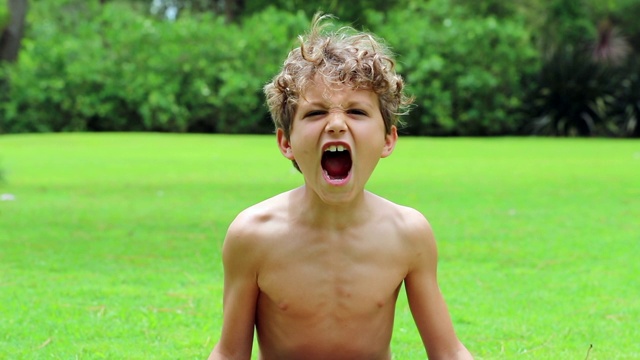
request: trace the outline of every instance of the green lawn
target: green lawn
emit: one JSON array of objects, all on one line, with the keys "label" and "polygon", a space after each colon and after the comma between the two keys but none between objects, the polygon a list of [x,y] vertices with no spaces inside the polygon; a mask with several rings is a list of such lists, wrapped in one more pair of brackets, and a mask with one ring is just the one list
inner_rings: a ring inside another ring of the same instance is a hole
[{"label": "green lawn", "polygon": [[[240,210],[258,201],[301,184],[302,178],[279,153],[273,136],[229,136],[137,134],[0,135],[0,171],[6,180],[0,183],[0,194],[12,194],[16,199],[0,201],[0,359],[205,359],[218,337],[221,323],[222,273],[219,250],[227,225]],[[592,343],[589,359],[640,359],[640,141],[592,139],[467,139],[401,138],[394,155],[381,161],[368,189],[396,202],[418,208],[430,219],[440,246],[440,282],[460,338],[479,359],[585,359]],[[421,359],[424,354],[404,298],[399,299],[392,347],[395,359]]]}]

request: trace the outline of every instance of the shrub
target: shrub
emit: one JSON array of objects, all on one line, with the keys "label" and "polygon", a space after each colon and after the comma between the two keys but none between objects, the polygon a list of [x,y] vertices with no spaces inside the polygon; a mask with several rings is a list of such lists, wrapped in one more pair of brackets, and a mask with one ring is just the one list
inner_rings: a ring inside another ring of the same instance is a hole
[{"label": "shrub", "polygon": [[524,124],[523,132],[541,135],[564,136],[603,136],[636,137],[640,135],[640,127],[638,123],[640,116],[640,68],[634,58],[625,66],[594,62],[589,56],[572,48],[565,48],[553,54],[545,63],[541,71],[533,82],[533,86],[525,101],[524,111],[530,120]]},{"label": "shrub", "polygon": [[229,61],[222,63],[221,75],[223,81],[218,93],[218,100],[221,111],[216,114],[220,123],[219,132],[263,132],[272,131],[273,126],[264,103],[263,87],[278,71],[285,57],[295,44],[295,37],[307,28],[310,20],[301,12],[290,13],[270,7],[263,11],[242,20],[228,51],[230,55]]},{"label": "shrub", "polygon": [[588,54],[572,46],[562,46],[553,52],[544,63],[541,70],[532,81],[532,86],[526,98],[523,110],[528,120],[524,126],[524,131],[528,133],[557,136],[578,135],[583,136],[605,134],[607,127],[607,112],[614,100],[614,92],[616,85],[615,77],[611,67],[604,66],[592,60]]},{"label": "shrub", "polygon": [[509,133],[515,129],[518,121],[515,117],[520,106],[523,93],[521,75],[535,72],[538,64],[537,53],[524,26],[513,19],[499,19],[491,16],[484,18],[475,17],[462,7],[456,7],[443,0],[435,0],[424,4],[415,5],[410,11],[394,12],[386,14],[368,12],[369,22],[376,25],[375,32],[394,45],[394,51],[400,54],[398,66],[408,84],[408,89],[415,97],[417,106],[408,118],[409,132],[422,135],[492,135]]},{"label": "shrub", "polygon": [[620,136],[635,137],[640,137],[640,61],[633,55],[620,73],[621,78],[618,83],[620,85],[615,88],[614,101],[608,114],[612,126],[616,135]]},{"label": "shrub", "polygon": [[638,62],[632,48],[616,26],[609,19],[600,22],[594,39],[579,35],[559,37],[562,41],[550,49],[541,70],[530,82],[529,91],[525,100],[523,110],[529,121],[525,122],[523,129],[527,133],[558,136],[638,136],[639,132],[637,122],[640,112],[640,91]]},{"label": "shrub", "polygon": [[[104,100],[104,90],[113,77],[115,63],[108,56],[108,45],[101,36],[103,23],[98,21],[99,9],[95,3],[89,2],[82,4],[67,2],[57,2],[35,7],[29,15],[31,20],[27,36],[23,41],[23,45],[18,63],[7,68],[9,83],[9,100],[4,107],[3,131],[12,132],[65,131],[89,130],[87,123],[98,118],[111,119],[119,117],[122,107],[114,108],[113,103]],[[50,17],[43,16],[47,11],[57,15]],[[81,11],[89,20],[78,18]],[[120,17],[128,17],[126,11]]]},{"label": "shrub", "polygon": [[[272,128],[263,100],[261,88],[277,71],[283,59],[292,47],[295,36],[307,28],[309,20],[302,12],[291,13],[269,8],[244,18],[238,24],[225,24],[222,18],[209,14],[184,14],[172,23],[131,11],[126,4],[115,2],[99,6],[96,1],[59,0],[55,2],[34,4],[34,18],[19,63],[9,68],[7,73],[10,79],[9,99],[1,109],[0,132],[57,131],[148,131],[265,132]],[[536,54],[525,29],[513,20],[492,18],[474,18],[464,8],[450,5],[444,0],[435,0],[406,11],[396,11],[385,13],[369,12],[368,19],[373,31],[393,44],[400,55],[399,69],[407,79],[410,93],[416,96],[418,106],[412,114],[408,131],[415,134],[452,135],[503,134],[514,129],[514,111],[521,103],[520,73],[534,71],[536,63]],[[57,14],[55,18],[46,18],[45,13]]]},{"label": "shrub", "polygon": [[[225,24],[223,18],[207,13],[180,17],[175,23],[130,11],[127,4],[111,3],[99,6],[94,2],[79,3],[67,2],[58,6],[74,6],[75,11],[67,12],[66,18],[35,21],[25,42],[19,63],[6,69],[9,82],[8,98],[0,109],[0,132],[72,131],[154,131],[259,132],[271,127],[263,101],[261,87],[274,73],[291,46],[291,39],[308,25],[308,21],[303,15],[280,12],[270,8],[244,20],[244,24]],[[80,21],[76,17],[79,12],[86,18]]]}]

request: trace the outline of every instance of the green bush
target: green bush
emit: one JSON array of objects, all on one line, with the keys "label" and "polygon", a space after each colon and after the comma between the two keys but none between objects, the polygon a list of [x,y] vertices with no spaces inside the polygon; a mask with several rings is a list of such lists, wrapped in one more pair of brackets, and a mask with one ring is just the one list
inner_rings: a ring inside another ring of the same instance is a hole
[{"label": "green bush", "polygon": [[640,127],[638,123],[640,116],[640,63],[632,53],[625,62],[618,63],[594,57],[592,51],[571,46],[562,46],[555,50],[545,61],[540,72],[532,80],[530,90],[525,98],[523,110],[529,120],[524,125],[524,132],[543,135],[562,136],[599,136],[636,137],[640,136]]},{"label": "green bush", "polygon": [[640,137],[640,60],[633,55],[619,74],[619,80],[614,92],[614,102],[609,109],[608,118],[611,123],[610,127],[614,129],[615,135],[631,137]]},{"label": "green bush", "polygon": [[[109,122],[113,128],[128,121],[127,105],[109,101],[109,90],[113,83],[122,79],[121,75],[116,76],[115,68],[119,65],[112,55],[111,44],[103,35],[106,25],[116,25],[103,23],[100,18],[101,8],[94,3],[88,2],[76,9],[70,1],[35,5],[29,15],[30,25],[23,43],[18,63],[7,68],[9,83],[9,101],[3,105],[2,129],[7,132],[70,131],[90,130],[89,123]],[[127,20],[136,20],[130,12],[124,11],[117,16]],[[44,13],[56,14],[48,18]],[[112,6],[105,6],[105,13]]]},{"label": "green bush", "polygon": [[607,66],[592,60],[589,54],[572,46],[563,46],[555,50],[544,63],[540,72],[536,75],[523,107],[528,119],[524,129],[526,133],[557,136],[570,136],[607,135],[607,113],[614,100],[614,92],[617,85],[617,79],[613,67]]},{"label": "green bush", "polygon": [[434,0],[405,11],[392,12],[385,14],[369,12],[369,22],[376,25],[375,32],[393,45],[396,53],[400,54],[398,66],[407,81],[409,92],[415,96],[417,105],[408,118],[409,126],[408,131],[415,134],[442,135],[493,135],[513,132],[519,122],[516,117],[524,91],[521,85],[522,75],[536,72],[538,63],[537,52],[525,27],[517,21],[492,17],[475,17],[464,8],[451,5],[445,0]]},{"label": "green bush", "polygon": [[84,19],[77,19],[77,12],[68,12],[66,18],[35,21],[29,31],[29,38],[25,39],[19,63],[5,69],[9,84],[8,97],[0,110],[0,132],[76,131],[151,131],[262,132],[272,128],[263,104],[262,86],[272,76],[291,47],[293,38],[308,25],[308,20],[302,14],[291,14],[268,9],[244,20],[243,25],[225,24],[223,19],[210,14],[183,16],[173,23],[130,11],[126,4],[115,3],[102,6],[88,2],[78,5]]},{"label": "green bush", "polygon": [[545,21],[547,25],[543,35],[546,39],[543,43],[544,60],[540,71],[531,79],[522,109],[526,120],[523,127],[525,133],[559,136],[638,136],[640,132],[637,124],[640,113],[640,83],[638,77],[639,70],[637,56],[626,34],[633,33],[633,24],[621,20],[620,9],[630,9],[640,4],[637,0],[600,3],[591,3],[584,1],[554,0]]},{"label": "green bush", "polygon": [[575,46],[581,46],[591,41],[595,36],[596,30],[595,26],[596,22],[589,17],[588,11],[590,7],[590,1],[584,0],[551,0],[547,6],[545,20],[542,27],[539,30],[543,39],[542,44],[545,50],[551,49],[552,50],[560,46],[574,45]]},{"label": "green bush", "polygon": [[[54,0],[31,3],[27,27],[18,63],[0,65],[0,133],[67,131],[134,131],[264,133],[273,131],[261,88],[278,70],[286,54],[295,44],[295,37],[308,28],[313,3],[306,3],[294,12],[282,10],[298,2],[278,1],[265,8],[262,1],[248,2],[246,12],[231,24],[212,12],[194,12],[185,7],[173,23],[147,13],[148,2],[110,1],[102,5],[96,0]],[[565,134],[639,136],[638,64],[608,69],[573,56],[584,51],[597,38],[596,20],[609,15],[613,25],[634,40],[640,28],[628,13],[639,6],[640,0],[617,0],[603,5],[592,1],[553,0],[548,7],[541,1],[505,3],[500,1],[442,0],[418,1],[402,0],[393,7],[388,3],[364,13],[357,21],[347,16],[338,20],[363,25],[389,43],[397,55],[399,72],[406,78],[408,92],[416,98],[416,105],[408,117],[405,133],[420,135],[500,135],[531,131],[542,134]],[[335,3],[333,9],[350,13],[367,2],[358,0],[353,8]],[[552,56],[545,50],[564,47],[573,55]],[[0,24],[4,15],[0,6]]]},{"label": "green bush", "polygon": [[221,111],[215,114],[219,122],[218,131],[223,132],[263,132],[272,131],[273,126],[264,102],[263,87],[279,70],[285,58],[291,49],[296,45],[295,40],[297,36],[307,28],[310,20],[302,12],[290,13],[275,9],[270,7],[243,20],[236,32],[236,36],[229,44],[229,60],[222,63],[220,72],[223,81],[217,95]]},{"label": "green bush", "polygon": [[[34,4],[33,17],[19,63],[8,68],[9,97],[0,110],[0,132],[62,131],[130,131],[267,132],[272,128],[260,89],[277,71],[297,35],[306,29],[310,18],[301,12],[294,13],[268,8],[231,25],[210,13],[184,14],[173,23],[132,11],[127,4],[115,2],[101,6],[95,2],[59,1]],[[416,134],[447,135],[503,134],[514,130],[516,108],[520,107],[521,89],[519,82],[521,75],[535,70],[536,55],[527,32],[520,23],[506,19],[473,17],[471,12],[442,0],[416,5],[409,11],[369,12],[366,20],[373,31],[393,44],[400,55],[399,69],[407,79],[410,93],[416,96],[418,105],[411,115],[407,131]],[[57,14],[46,18],[46,13]]]}]

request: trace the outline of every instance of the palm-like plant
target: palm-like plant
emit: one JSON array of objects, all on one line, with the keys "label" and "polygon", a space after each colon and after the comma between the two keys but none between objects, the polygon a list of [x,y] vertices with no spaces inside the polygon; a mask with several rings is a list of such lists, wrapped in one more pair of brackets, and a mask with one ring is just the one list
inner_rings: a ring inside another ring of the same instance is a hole
[{"label": "palm-like plant", "polygon": [[567,44],[558,46],[550,54],[544,62],[537,78],[533,80],[525,106],[526,115],[530,120],[525,127],[525,131],[529,133],[559,136],[590,136],[597,135],[620,136],[638,136],[640,131],[640,62],[632,55],[632,47],[609,20],[601,22],[598,28],[597,40],[593,44],[582,47]]},{"label": "palm-like plant", "polygon": [[606,127],[607,110],[614,102],[614,97],[616,88],[614,79],[611,75],[611,68],[592,60],[586,51],[570,46],[563,46],[552,52],[544,63],[537,77],[534,81],[525,103],[525,111],[530,120],[526,127],[526,131],[534,134],[560,136],[569,136],[573,135],[586,136],[601,134]]},{"label": "palm-like plant", "polygon": [[620,85],[617,89],[615,97],[616,100],[609,114],[617,130],[619,136],[636,137],[640,137],[640,60],[632,56],[624,68],[625,70],[619,83]]}]

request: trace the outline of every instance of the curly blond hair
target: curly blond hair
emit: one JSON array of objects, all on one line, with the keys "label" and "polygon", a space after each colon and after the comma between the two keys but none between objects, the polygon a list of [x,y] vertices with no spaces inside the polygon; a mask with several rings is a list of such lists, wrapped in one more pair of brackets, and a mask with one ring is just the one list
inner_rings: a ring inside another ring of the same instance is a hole
[{"label": "curly blond hair", "polygon": [[395,62],[389,49],[372,34],[358,31],[348,27],[344,27],[335,32],[325,32],[327,24],[322,22],[332,16],[318,13],[314,16],[310,31],[304,36],[299,36],[300,46],[292,50],[285,61],[281,71],[264,88],[267,104],[276,128],[283,129],[285,137],[289,138],[293,120],[299,98],[316,76],[320,76],[326,85],[348,86],[354,89],[364,89],[373,91],[379,96],[379,103],[387,134],[391,131],[392,126],[401,124],[399,116],[407,113],[412,100],[404,94],[404,80],[395,71]]}]

